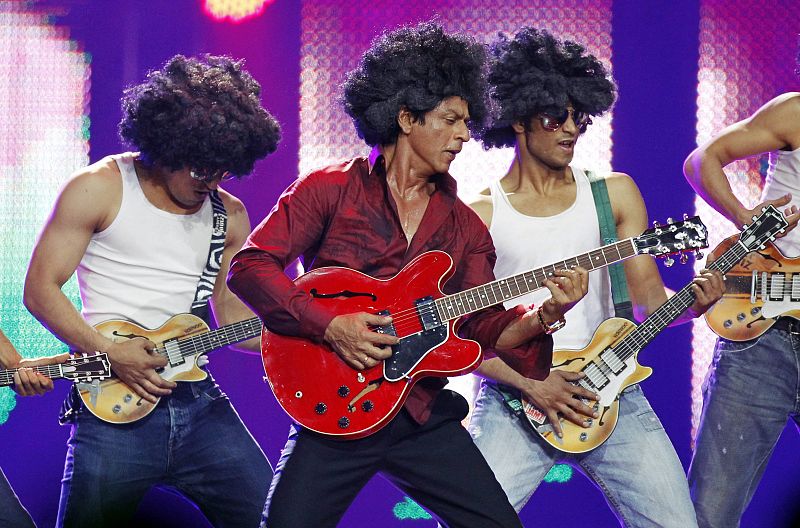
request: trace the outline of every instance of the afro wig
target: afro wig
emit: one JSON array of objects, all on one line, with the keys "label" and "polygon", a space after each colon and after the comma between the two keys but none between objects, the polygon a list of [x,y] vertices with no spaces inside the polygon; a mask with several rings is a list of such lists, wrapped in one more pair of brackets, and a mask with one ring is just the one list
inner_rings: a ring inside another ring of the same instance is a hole
[{"label": "afro wig", "polygon": [[162,69],[149,72],[145,82],[127,89],[122,100],[123,115],[119,128],[120,138],[139,149],[145,164],[158,164],[173,170],[189,168],[213,171],[228,171],[237,176],[243,176],[251,172],[256,161],[275,151],[280,140],[280,126],[270,113],[262,107],[259,98],[261,87],[242,67],[242,61],[235,61],[227,57],[206,55],[203,59],[192,58],[176,55],[167,61]]},{"label": "afro wig", "polygon": [[441,26],[431,21],[411,27],[404,27],[384,34],[375,40],[356,69],[348,73],[343,86],[343,104],[346,112],[352,119],[359,135],[369,146],[393,144],[399,135],[398,114],[405,107],[417,121],[424,123],[424,115],[450,96],[459,96],[467,102],[471,117],[471,128],[476,132],[483,123],[487,113],[485,101],[485,48],[470,37],[445,33]]},{"label": "afro wig", "polygon": [[488,80],[492,110],[491,121],[478,135],[486,148],[515,145],[516,138],[511,125],[519,121],[526,123],[537,113],[550,111],[557,114],[571,103],[576,110],[599,116],[612,106],[616,95],[616,87],[602,63],[582,46],[570,41],[560,42],[546,31],[524,26],[511,40],[502,33],[490,48]]}]

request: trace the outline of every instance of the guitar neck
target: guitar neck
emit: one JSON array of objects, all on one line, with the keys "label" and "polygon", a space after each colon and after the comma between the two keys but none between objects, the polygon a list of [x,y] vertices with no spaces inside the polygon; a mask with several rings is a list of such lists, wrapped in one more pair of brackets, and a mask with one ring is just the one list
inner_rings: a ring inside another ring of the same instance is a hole
[{"label": "guitar neck", "polygon": [[[64,377],[62,365],[57,364],[55,365],[47,365],[31,367],[33,370],[46,376],[51,379],[59,379]],[[0,370],[0,387],[10,386],[14,384],[14,374],[20,369],[16,368],[14,369]]]},{"label": "guitar neck", "polygon": [[443,297],[435,301],[440,320],[448,321],[512,299],[542,288],[546,279],[550,277],[558,270],[568,269],[574,266],[580,266],[590,271],[604,267],[637,255],[633,237],[631,237],[573,257],[509,277],[498,280],[454,294]]},{"label": "guitar neck", "polygon": [[[642,322],[636,329],[623,339],[621,343],[615,347],[618,356],[624,360],[641,350],[648,344],[665,328],[674,321],[694,303],[695,298],[691,282],[680,290]],[[715,261],[707,266],[708,269],[725,274],[735,266],[750,250],[739,240]]]},{"label": "guitar neck", "polygon": [[156,353],[163,355],[171,359],[176,355],[181,358],[203,354],[229,345],[238,343],[260,335],[262,326],[261,320],[257,317],[223,326],[215,330],[190,337],[166,342],[156,348]]}]

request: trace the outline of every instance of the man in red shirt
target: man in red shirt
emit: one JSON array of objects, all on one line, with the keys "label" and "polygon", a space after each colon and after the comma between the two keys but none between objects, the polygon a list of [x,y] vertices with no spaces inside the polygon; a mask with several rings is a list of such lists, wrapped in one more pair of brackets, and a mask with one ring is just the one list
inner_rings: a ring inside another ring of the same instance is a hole
[{"label": "man in red shirt", "polygon": [[[372,154],[319,170],[295,181],[232,262],[228,285],[262,318],[271,331],[326,343],[347,365],[360,372],[388,358],[398,338],[371,330],[371,326],[390,324],[391,318],[367,313],[335,314],[289,280],[283,273],[284,267],[300,255],[307,269],[341,265],[381,279],[391,278],[416,256],[436,248],[452,256],[456,271],[443,287],[445,293],[454,293],[492,281],[495,256],[491,238],[478,216],[457,198],[455,180],[448,174],[449,166],[470,136],[470,127],[484,120],[483,47],[465,36],[446,34],[437,24],[427,23],[384,34],[365,54],[359,67],[348,75],[344,88],[344,104],[360,135],[373,149]],[[492,527],[521,526],[493,474],[460,423],[469,408],[462,397],[444,389],[441,378],[425,378],[413,388],[403,410],[378,432],[359,440],[341,441],[293,425],[267,499],[262,525],[277,527],[335,526],[360,489],[379,472],[449,526]],[[552,340],[545,333],[587,290],[587,271],[577,269],[560,272],[545,282],[553,296],[537,313],[521,306],[506,312],[500,305],[474,314],[461,325],[460,334],[496,350],[499,357],[538,368],[540,378],[548,372]]]}]

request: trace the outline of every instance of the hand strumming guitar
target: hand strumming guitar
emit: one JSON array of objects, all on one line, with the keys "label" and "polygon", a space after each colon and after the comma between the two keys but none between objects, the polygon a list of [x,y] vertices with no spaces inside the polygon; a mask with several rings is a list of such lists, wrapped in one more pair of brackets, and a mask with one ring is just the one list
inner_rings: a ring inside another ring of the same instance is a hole
[{"label": "hand strumming guitar", "polygon": [[399,339],[394,336],[373,331],[371,327],[387,325],[393,321],[391,317],[375,315],[363,312],[337,316],[331,321],[324,334],[324,339],[336,352],[346,364],[357,370],[363,370],[374,366],[392,355],[389,346],[399,343]]},{"label": "hand strumming guitar", "polygon": [[174,382],[165,380],[156,372],[156,368],[164,367],[167,363],[167,358],[152,354],[155,344],[144,338],[139,337],[113,344],[105,351],[110,359],[113,371],[124,382],[139,396],[152,403],[157,403],[157,398],[171,394],[171,390],[178,385]]}]

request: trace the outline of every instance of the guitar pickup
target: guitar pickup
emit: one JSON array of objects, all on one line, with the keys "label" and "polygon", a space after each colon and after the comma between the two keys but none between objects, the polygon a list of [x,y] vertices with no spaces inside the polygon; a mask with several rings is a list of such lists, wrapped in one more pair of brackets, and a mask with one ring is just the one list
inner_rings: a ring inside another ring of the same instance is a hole
[{"label": "guitar pickup", "polygon": [[178,339],[173,339],[164,342],[163,345],[164,349],[166,352],[168,361],[170,366],[174,367],[185,363],[185,359],[183,356]]},{"label": "guitar pickup", "polygon": [[434,300],[430,295],[416,300],[415,304],[420,323],[424,331],[428,331],[440,327],[442,323],[439,317],[438,312],[434,303]]}]

